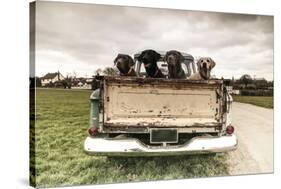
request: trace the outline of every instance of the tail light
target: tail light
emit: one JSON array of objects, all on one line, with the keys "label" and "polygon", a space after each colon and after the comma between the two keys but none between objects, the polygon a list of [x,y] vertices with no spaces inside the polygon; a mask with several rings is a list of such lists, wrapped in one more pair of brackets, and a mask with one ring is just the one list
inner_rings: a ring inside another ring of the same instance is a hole
[{"label": "tail light", "polygon": [[226,133],[230,135],[234,132],[234,127],[232,125],[228,125],[226,128]]},{"label": "tail light", "polygon": [[97,127],[92,127],[88,129],[88,134],[89,132],[90,136],[96,136],[99,132]]}]

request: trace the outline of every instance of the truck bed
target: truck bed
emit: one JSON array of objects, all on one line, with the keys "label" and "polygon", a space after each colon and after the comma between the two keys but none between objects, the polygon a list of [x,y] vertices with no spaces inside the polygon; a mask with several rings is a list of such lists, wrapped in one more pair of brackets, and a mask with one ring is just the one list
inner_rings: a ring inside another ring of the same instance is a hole
[{"label": "truck bed", "polygon": [[223,84],[223,80],[194,81],[190,80],[181,80],[142,78],[132,77],[133,78],[117,77],[105,77],[103,80],[103,86],[101,91],[101,95],[103,106],[103,126],[114,130],[114,128],[151,128],[159,127],[164,128],[188,128],[190,131],[199,130],[206,132],[207,129],[213,128],[212,131],[216,131],[216,128],[222,126]]}]

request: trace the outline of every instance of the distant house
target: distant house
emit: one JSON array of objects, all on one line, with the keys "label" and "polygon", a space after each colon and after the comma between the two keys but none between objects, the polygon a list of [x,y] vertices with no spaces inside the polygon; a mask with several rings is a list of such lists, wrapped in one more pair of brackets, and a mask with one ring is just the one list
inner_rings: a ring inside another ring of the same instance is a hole
[{"label": "distant house", "polygon": [[93,78],[87,78],[86,81],[87,84],[91,84],[93,80]]},{"label": "distant house", "polygon": [[80,81],[77,85],[78,87],[82,87],[84,84],[81,82]]},{"label": "distant house", "polygon": [[45,76],[41,77],[41,80],[42,86],[45,86],[51,83],[53,83],[57,81],[64,80],[65,78],[59,71],[58,72],[52,73],[47,73]]}]

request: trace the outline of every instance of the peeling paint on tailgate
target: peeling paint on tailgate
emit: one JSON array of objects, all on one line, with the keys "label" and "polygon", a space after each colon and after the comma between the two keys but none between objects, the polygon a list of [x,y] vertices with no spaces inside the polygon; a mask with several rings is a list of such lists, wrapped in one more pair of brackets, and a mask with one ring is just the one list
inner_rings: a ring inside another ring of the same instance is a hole
[{"label": "peeling paint on tailgate", "polygon": [[221,80],[217,80],[208,82],[194,82],[187,80],[174,81],[164,80],[150,80],[143,82],[140,78],[132,79],[119,79],[113,79],[105,80],[103,93],[104,105],[104,125],[112,127],[117,126],[148,127],[201,127],[213,127],[221,125],[221,114],[222,98],[219,98],[222,94],[221,85]]}]

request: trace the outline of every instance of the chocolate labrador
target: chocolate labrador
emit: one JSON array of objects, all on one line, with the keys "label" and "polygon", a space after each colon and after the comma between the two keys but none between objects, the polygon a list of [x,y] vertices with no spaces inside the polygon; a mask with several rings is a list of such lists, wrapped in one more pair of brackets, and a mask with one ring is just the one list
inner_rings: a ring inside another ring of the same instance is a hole
[{"label": "chocolate labrador", "polygon": [[134,67],[135,63],[131,56],[124,54],[118,54],[114,61],[114,64],[118,69],[120,73],[120,76],[136,76],[136,71],[135,73]]},{"label": "chocolate labrador", "polygon": [[157,65],[157,61],[161,58],[161,55],[155,51],[153,50],[144,50],[137,59],[143,63],[147,74],[147,77],[158,78],[165,78],[165,76],[158,67]]},{"label": "chocolate labrador", "polygon": [[197,62],[197,64],[198,72],[195,73],[191,75],[189,79],[196,80],[208,80],[210,78],[211,74],[210,74],[212,69],[215,67],[216,63],[209,57],[201,57]]},{"label": "chocolate labrador", "polygon": [[164,58],[164,61],[166,61],[168,65],[169,78],[176,79],[182,79],[186,78],[184,70],[182,68],[181,63],[184,62],[184,58],[182,54],[179,52],[175,50],[172,50],[167,52]]}]

